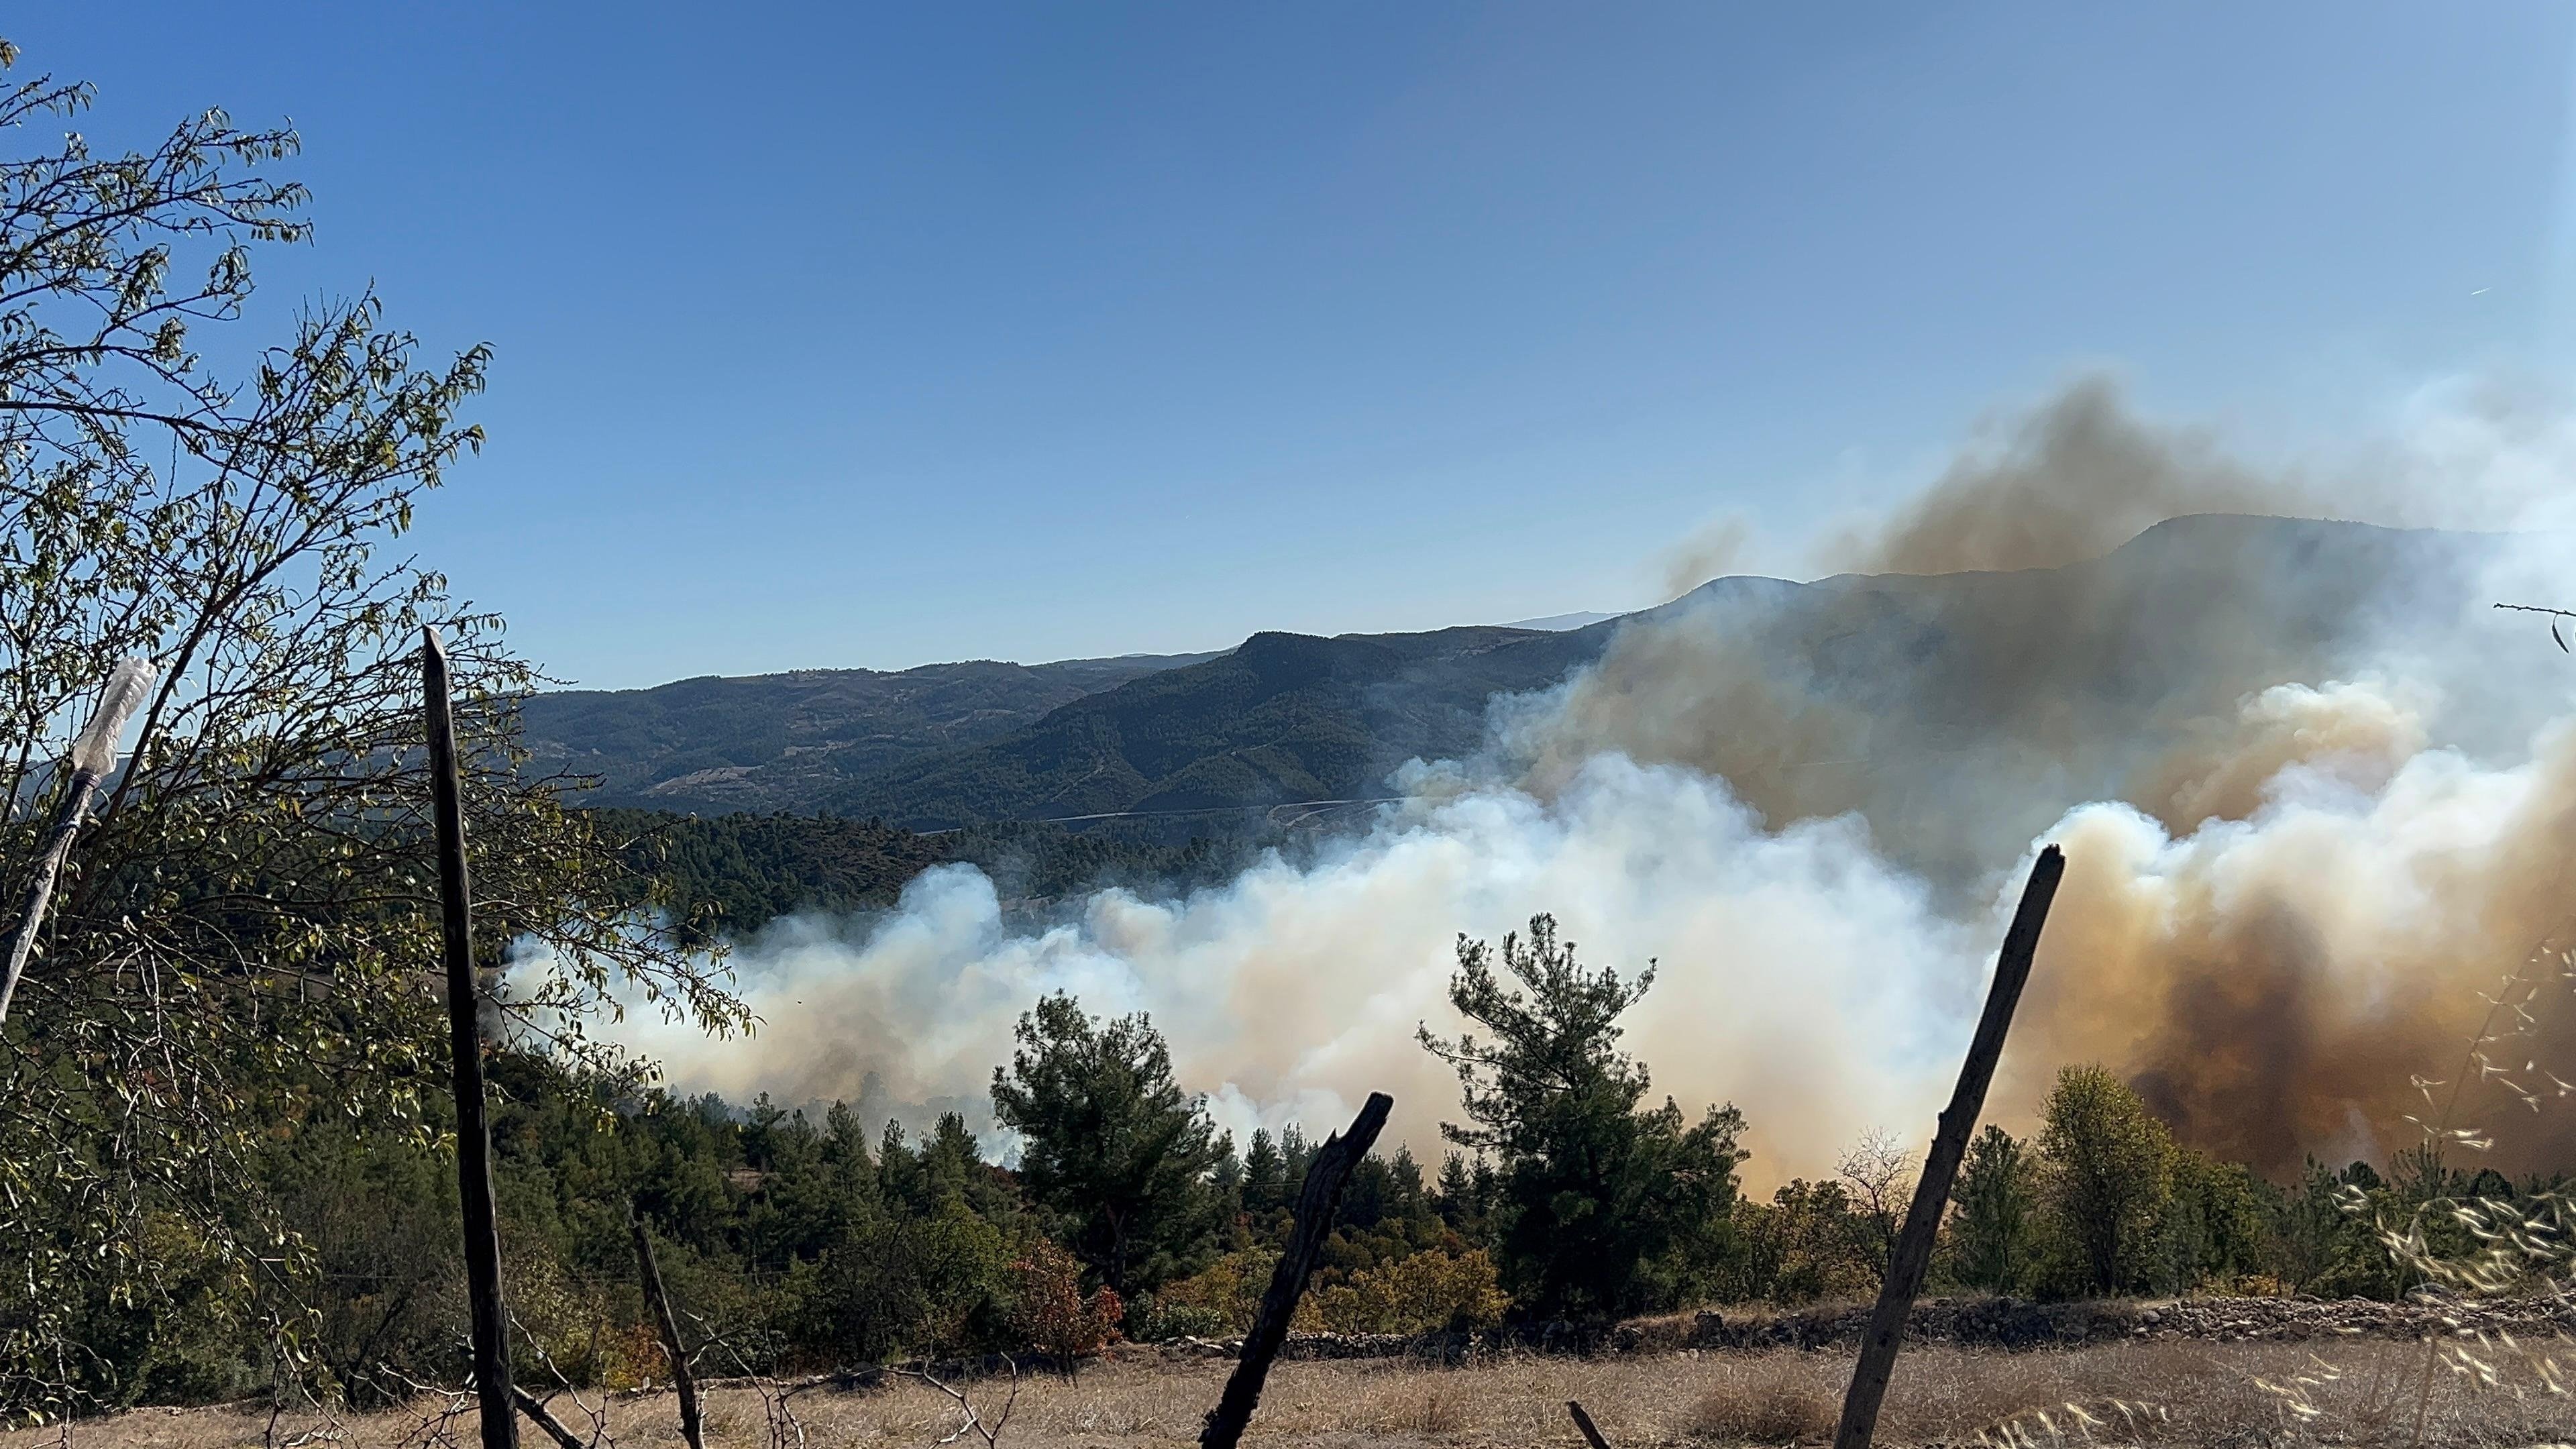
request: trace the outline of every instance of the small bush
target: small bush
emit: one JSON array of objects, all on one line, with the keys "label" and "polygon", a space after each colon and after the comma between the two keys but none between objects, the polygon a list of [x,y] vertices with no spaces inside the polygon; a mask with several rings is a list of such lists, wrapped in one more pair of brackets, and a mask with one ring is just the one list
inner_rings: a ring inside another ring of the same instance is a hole
[{"label": "small bush", "polygon": [[1352,1274],[1342,1282],[1317,1285],[1302,1304],[1297,1327],[1343,1333],[1390,1333],[1415,1334],[1480,1327],[1498,1322],[1511,1303],[1499,1286],[1496,1266],[1484,1250],[1461,1253],[1420,1252]]},{"label": "small bush", "polygon": [[1076,1359],[1094,1353],[1117,1336],[1126,1311],[1119,1295],[1105,1286],[1086,1297],[1080,1291],[1080,1264],[1067,1252],[1048,1239],[1034,1239],[1025,1255],[1010,1265],[1013,1296],[1012,1326],[1029,1347],[1054,1359],[1069,1371]]},{"label": "small bush", "polygon": [[1689,1427],[1695,1437],[1722,1444],[1783,1445],[1818,1442],[1830,1436],[1836,1426],[1838,1406],[1822,1391],[1813,1385],[1776,1381],[1723,1387],[1706,1394],[1697,1405]]},{"label": "small bush", "polygon": [[1214,1338],[1226,1336],[1233,1329],[1226,1314],[1210,1307],[1151,1294],[1142,1294],[1127,1304],[1123,1332],[1128,1339],[1139,1342],[1162,1342],[1180,1338]]},{"label": "small bush", "polygon": [[1247,1333],[1278,1261],[1277,1251],[1254,1247],[1224,1255],[1199,1274],[1167,1285],[1156,1297],[1166,1312],[1184,1308],[1206,1312],[1221,1326],[1220,1333]]}]

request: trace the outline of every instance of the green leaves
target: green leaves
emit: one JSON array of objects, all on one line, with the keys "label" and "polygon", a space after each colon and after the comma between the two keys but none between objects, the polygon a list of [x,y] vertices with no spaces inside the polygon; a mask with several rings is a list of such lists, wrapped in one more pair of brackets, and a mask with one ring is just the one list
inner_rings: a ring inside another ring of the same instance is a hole
[{"label": "green leaves", "polygon": [[1533,916],[1527,939],[1507,934],[1500,957],[1505,979],[1485,943],[1460,936],[1449,998],[1462,1016],[1486,1032],[1444,1040],[1422,1027],[1419,1041],[1457,1069],[1468,1126],[1442,1124],[1449,1140],[1492,1157],[1502,1178],[1495,1214],[1505,1284],[1523,1305],[1544,1316],[1603,1316],[1666,1307],[1711,1264],[1736,1194],[1742,1116],[1731,1106],[1713,1109],[1692,1125],[1674,1102],[1640,1109],[1650,1083],[1646,1068],[1618,1051],[1619,1019],[1653,984],[1652,962],[1632,983],[1579,965],[1573,941],[1559,942],[1553,916]]},{"label": "green leaves", "polygon": [[[625,1081],[634,1066],[577,1030],[612,990],[637,987],[719,1027],[744,1022],[712,959],[632,914],[622,864],[560,807],[560,782],[520,775],[516,703],[538,676],[501,644],[499,620],[455,605],[438,574],[379,551],[411,525],[416,501],[483,433],[457,416],[484,384],[488,349],[428,360],[371,296],[308,307],[278,339],[228,376],[189,348],[198,330],[240,322],[254,245],[305,238],[304,188],[261,169],[296,152],[291,130],[243,130],[209,110],[144,150],[100,157],[77,138],[0,157],[0,799],[45,810],[61,786],[57,757],[115,658],[139,654],[163,670],[97,821],[82,835],[41,957],[0,1040],[0,1408],[47,1411],[130,1399],[185,1279],[195,1308],[274,1328],[297,1320],[307,1264],[255,1165],[318,1118],[417,1133],[424,1076],[445,1050],[433,980],[439,930],[416,882],[430,878],[414,632],[436,620],[454,643],[483,938],[525,956],[496,1005],[520,1041],[580,1076]],[[0,146],[37,147],[33,117],[86,107],[88,88],[34,80],[0,95]],[[0,821],[0,885],[15,886],[32,829],[22,813]],[[167,1240],[228,1268],[194,1279],[140,1246]],[[249,1350],[230,1348],[252,1371],[303,1374],[295,1352]]]},{"label": "green leaves", "polygon": [[1174,1082],[1167,1044],[1142,1013],[1102,1023],[1084,1013],[1073,997],[1059,993],[1044,998],[1017,1026],[1018,1049],[1008,1070],[996,1068],[991,1092],[997,1121],[1022,1135],[1020,1180],[1031,1201],[1055,1216],[1067,1243],[1110,1289],[1128,1297],[1193,1271],[1215,1255],[1220,1204],[1208,1175],[1231,1152],[1207,1118],[1201,1100],[1185,1095]]}]

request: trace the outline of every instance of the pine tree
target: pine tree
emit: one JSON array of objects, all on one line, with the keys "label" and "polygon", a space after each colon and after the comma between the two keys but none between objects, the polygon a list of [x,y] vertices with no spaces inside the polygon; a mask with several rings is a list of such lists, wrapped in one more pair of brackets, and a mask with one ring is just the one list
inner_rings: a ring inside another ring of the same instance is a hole
[{"label": "pine tree", "polygon": [[2001,1292],[2021,1287],[2030,1272],[2038,1212],[2036,1164],[2027,1148],[1998,1126],[1986,1125],[1972,1142],[1957,1180],[1951,1235],[1960,1280],[1970,1286]]},{"label": "pine tree", "polygon": [[1284,1158],[1266,1129],[1256,1129],[1243,1160],[1243,1200],[1246,1211],[1257,1217],[1265,1216],[1281,1207],[1285,1200],[1285,1175]]},{"label": "pine tree", "polygon": [[1506,1284],[1524,1306],[1539,1314],[1596,1317],[1668,1307],[1712,1264],[1736,1191],[1741,1115],[1729,1105],[1691,1125],[1670,1098],[1659,1108],[1641,1108],[1650,1084],[1645,1067],[1617,1051],[1618,1018],[1651,987],[1652,963],[1633,985],[1578,965],[1573,942],[1558,943],[1553,917],[1533,916],[1527,942],[1507,934],[1498,963],[1514,984],[1506,984],[1487,945],[1460,936],[1450,998],[1457,1011],[1489,1035],[1442,1040],[1423,1028],[1420,1041],[1457,1069],[1468,1125],[1443,1124],[1450,1141],[1493,1156],[1500,1168],[1497,1238]]},{"label": "pine tree", "polygon": [[1210,1175],[1225,1154],[1200,1099],[1188,1096],[1174,1083],[1167,1044],[1142,1014],[1104,1022],[1084,1014],[1071,996],[1059,993],[1043,999],[1017,1026],[1019,1047],[1009,1068],[996,1068],[991,1090],[996,1119],[1023,1136],[1019,1179],[1032,1200],[1054,1216],[1066,1244],[1123,1299],[1154,1288],[1166,1279],[1193,1271],[1213,1255],[1223,1223]]}]

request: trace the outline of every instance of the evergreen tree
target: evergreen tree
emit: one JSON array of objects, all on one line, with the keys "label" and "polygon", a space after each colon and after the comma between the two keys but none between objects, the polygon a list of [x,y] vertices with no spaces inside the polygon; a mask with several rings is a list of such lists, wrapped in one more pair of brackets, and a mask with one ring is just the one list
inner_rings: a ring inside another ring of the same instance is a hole
[{"label": "evergreen tree", "polygon": [[1998,1126],[1988,1124],[1971,1143],[1957,1180],[1951,1229],[1958,1278],[1967,1285],[2003,1293],[2023,1286],[2032,1265],[2038,1214],[2037,1168],[2027,1147]]},{"label": "evergreen tree", "polygon": [[1167,1045],[1141,1013],[1104,1023],[1085,1014],[1070,995],[1048,995],[1019,1023],[1012,1065],[996,1071],[991,1089],[997,1119],[1023,1136],[1020,1178],[1029,1198],[1056,1218],[1065,1244],[1125,1299],[1194,1269],[1213,1255],[1222,1225],[1210,1174],[1230,1149],[1220,1142],[1200,1099],[1189,1097],[1173,1082]]},{"label": "evergreen tree", "polygon": [[1266,1216],[1286,1203],[1284,1157],[1266,1129],[1256,1129],[1243,1159],[1242,1197],[1245,1209],[1257,1217]]},{"label": "evergreen tree", "polygon": [[1499,964],[1485,944],[1459,937],[1451,1004],[1487,1035],[1442,1040],[1423,1027],[1419,1039],[1458,1070],[1467,1125],[1443,1124],[1450,1141],[1494,1156],[1500,1176],[1498,1238],[1505,1284],[1526,1309],[1542,1315],[1606,1316],[1669,1306],[1712,1261],[1735,1198],[1741,1116],[1730,1105],[1689,1124],[1677,1104],[1641,1108],[1650,1084],[1646,1068],[1617,1051],[1618,1019],[1652,985],[1652,963],[1633,985],[1578,965],[1573,942],[1558,943],[1553,917],[1533,916],[1527,942],[1507,934]]},{"label": "evergreen tree", "polygon": [[1292,1122],[1283,1127],[1281,1138],[1283,1202],[1293,1205],[1312,1163],[1316,1147],[1304,1135],[1300,1126]]},{"label": "evergreen tree", "polygon": [[1474,1197],[1473,1178],[1463,1155],[1455,1151],[1446,1153],[1435,1191],[1435,1198],[1440,1218],[1444,1224],[1463,1235],[1469,1233],[1469,1224],[1480,1220]]},{"label": "evergreen tree", "polygon": [[906,1132],[898,1120],[889,1119],[884,1123],[877,1154],[878,1178],[888,1200],[900,1202],[918,1210],[927,1204],[927,1195],[924,1191],[920,1159],[910,1146]]},{"label": "evergreen tree", "polygon": [[935,1123],[933,1133],[919,1152],[923,1180],[922,1195],[934,1203],[950,1196],[965,1200],[976,1178],[981,1177],[981,1148],[959,1112],[943,1112]]}]

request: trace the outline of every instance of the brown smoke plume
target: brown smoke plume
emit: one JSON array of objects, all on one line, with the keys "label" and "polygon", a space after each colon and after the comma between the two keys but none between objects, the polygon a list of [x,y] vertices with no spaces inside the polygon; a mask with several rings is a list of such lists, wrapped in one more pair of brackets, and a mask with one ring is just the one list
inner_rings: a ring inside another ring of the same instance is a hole
[{"label": "brown smoke plume", "polygon": [[[2480,996],[2542,941],[2563,938],[2574,744],[2538,726],[2569,707],[2566,687],[2530,678],[2539,635],[2499,629],[2480,595],[2500,576],[2530,577],[2534,544],[2293,518],[2172,514],[2217,506],[2275,515],[2304,507],[2306,485],[2231,462],[2205,433],[2154,428],[2127,414],[2107,382],[2085,380],[1947,470],[1925,496],[1840,547],[1892,575],[1718,582],[1627,627],[1596,666],[1503,720],[1508,752],[1540,795],[1604,750],[1724,777],[1775,828],[1849,812],[1866,821],[1875,847],[1943,889],[1954,913],[2043,834],[2064,842],[2073,861],[2001,1102],[2033,1103],[2059,1064],[2099,1059],[2128,1074],[2190,1139],[2275,1169],[2309,1152],[2378,1155],[2407,1143],[2404,1115],[2423,1106],[2409,1076],[2448,1077],[2486,1007]],[[2382,498],[2414,465],[2399,458],[2371,471]],[[2514,1139],[2532,1153],[2569,1145],[2556,1130]],[[2519,500],[2499,489],[2491,519],[2510,522]]]},{"label": "brown smoke plume", "polygon": [[[2525,764],[2484,770],[2450,751],[2418,751],[2404,708],[2365,688],[2276,690],[2248,704],[2246,755],[2221,766],[2235,780],[2275,766],[2242,818],[2213,818],[2178,840],[2132,809],[2088,805],[2054,832],[2071,862],[2009,1057],[2007,1095],[2032,1100],[2058,1063],[2096,1059],[2126,1074],[2189,1142],[2274,1170],[2295,1167],[2303,1155],[2380,1157],[2417,1139],[2405,1116],[2433,1117],[2409,1076],[2454,1081],[2483,1022],[2498,1079],[2470,1067],[2464,1118],[2448,1125],[2493,1129],[2500,1168],[2563,1166],[2576,1138],[2576,1115],[2528,1112],[2505,1080],[2552,1102],[2561,1094],[2541,1068],[2576,1078],[2576,1019],[2554,1009],[2567,985],[2553,963],[2535,1020],[2487,1019],[2502,982],[2537,951],[2570,947],[2570,862],[2576,859],[2576,729],[2552,725]],[[2312,728],[2284,731],[2283,716],[2302,715]]]},{"label": "brown smoke plume", "polygon": [[1982,436],[1920,495],[1874,525],[1844,530],[1819,552],[1829,568],[1865,573],[1918,575],[2049,568],[2100,556],[2162,520],[2198,513],[2317,515],[2321,500],[2300,479],[2259,474],[2229,459],[2206,431],[2149,425],[2129,411],[2115,378],[2099,374],[2079,378],[2029,414],[1987,419]]}]

